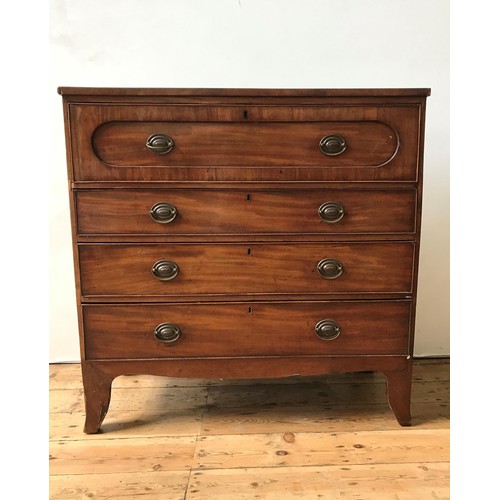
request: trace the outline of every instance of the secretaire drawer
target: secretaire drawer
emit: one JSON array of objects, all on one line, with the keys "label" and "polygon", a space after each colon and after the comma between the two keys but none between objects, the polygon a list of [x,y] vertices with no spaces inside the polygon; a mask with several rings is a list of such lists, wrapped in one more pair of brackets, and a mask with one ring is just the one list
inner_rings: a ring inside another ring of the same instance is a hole
[{"label": "secretaire drawer", "polygon": [[233,244],[85,244],[79,246],[82,296],[124,295],[155,296],[206,294],[243,294],[376,292],[399,293],[411,292],[414,244],[410,242],[382,243],[333,243]]},{"label": "secretaire drawer", "polygon": [[157,305],[91,305],[83,307],[83,317],[85,333],[85,351],[87,360],[102,359],[190,357],[288,356],[369,354],[386,355],[407,353],[410,316],[410,301],[353,301],[347,302],[236,303]]},{"label": "secretaire drawer", "polygon": [[419,108],[415,106],[296,106],[242,105],[235,106],[121,105],[70,104],[70,110],[73,127],[71,134],[74,180],[144,181],[263,180],[399,180],[416,181],[419,135]]},{"label": "secretaire drawer", "polygon": [[165,235],[267,233],[402,233],[415,231],[415,190],[284,190],[200,190],[105,190],[77,192],[77,225],[79,234],[150,234]]}]

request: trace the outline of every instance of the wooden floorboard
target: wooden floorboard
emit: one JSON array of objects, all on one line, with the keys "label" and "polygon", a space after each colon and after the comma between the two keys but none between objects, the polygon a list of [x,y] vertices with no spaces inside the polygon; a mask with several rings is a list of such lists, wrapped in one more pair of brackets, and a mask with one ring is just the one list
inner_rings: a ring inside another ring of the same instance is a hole
[{"label": "wooden floorboard", "polygon": [[398,425],[386,401],[384,376],[369,373],[343,374],[320,377],[249,381],[196,380],[143,376],[118,377],[114,382],[110,409],[99,434],[83,434],[84,410],[79,364],[56,364],[50,366],[50,499],[215,499],[284,499],[288,498],[366,500],[449,499],[449,361],[445,359],[415,360],[413,375],[412,407],[413,425],[407,429]]}]

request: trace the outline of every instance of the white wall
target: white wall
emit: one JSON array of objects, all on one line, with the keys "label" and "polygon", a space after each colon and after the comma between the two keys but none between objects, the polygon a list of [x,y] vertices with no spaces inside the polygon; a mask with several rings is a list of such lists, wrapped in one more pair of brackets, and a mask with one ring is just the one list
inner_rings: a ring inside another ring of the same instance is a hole
[{"label": "white wall", "polygon": [[291,88],[432,87],[432,94],[428,101],[425,164],[423,224],[419,281],[415,355],[449,355],[449,6],[446,0],[244,0],[106,0],[51,0],[50,49],[51,53],[50,100],[51,131],[50,194],[50,361],[73,361],[79,358],[62,114],[61,98],[56,93],[57,86],[229,87]]}]

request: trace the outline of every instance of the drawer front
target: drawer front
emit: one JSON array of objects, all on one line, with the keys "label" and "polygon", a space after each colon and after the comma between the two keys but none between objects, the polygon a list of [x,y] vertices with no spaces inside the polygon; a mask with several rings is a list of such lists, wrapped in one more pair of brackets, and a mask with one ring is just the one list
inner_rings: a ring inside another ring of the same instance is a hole
[{"label": "drawer front", "polygon": [[[96,156],[110,167],[172,167],[188,165],[192,167],[221,166],[288,166],[319,165],[324,166],[341,165],[353,167],[362,166],[378,167],[388,162],[396,153],[399,145],[397,133],[386,124],[374,121],[361,122],[269,123],[147,122],[115,122],[104,123],[93,134],[93,148]],[[171,138],[172,148],[168,153],[150,151],[146,145],[148,138],[156,136]],[[329,135],[345,140],[345,151],[340,152],[344,146],[338,145],[334,155],[323,154],[320,148],[322,138]]]},{"label": "drawer front", "polygon": [[71,137],[74,180],[160,181],[263,180],[415,180],[417,171],[419,112],[418,106],[207,106],[142,105],[127,106],[71,104],[70,114],[73,125]]},{"label": "drawer front", "polygon": [[369,292],[394,293],[411,293],[414,244],[410,242],[383,243],[314,244],[310,243],[282,244],[151,244],[147,245],[117,244],[86,244],[79,247],[82,296],[110,295],[155,296],[206,294],[344,293]]},{"label": "drawer front", "polygon": [[367,354],[390,355],[407,353],[410,316],[410,301],[353,301],[348,302],[248,303],[219,304],[140,305],[84,306],[85,352],[88,360],[136,358],[279,356],[283,355],[294,356],[312,355],[317,356]]},{"label": "drawer front", "polygon": [[114,190],[82,191],[77,193],[77,217],[79,234],[110,234],[203,235],[257,233],[327,234],[344,233],[410,233],[415,231],[415,212],[416,194],[414,190],[334,190],[260,191],[256,190],[236,191],[211,189],[207,190]]}]

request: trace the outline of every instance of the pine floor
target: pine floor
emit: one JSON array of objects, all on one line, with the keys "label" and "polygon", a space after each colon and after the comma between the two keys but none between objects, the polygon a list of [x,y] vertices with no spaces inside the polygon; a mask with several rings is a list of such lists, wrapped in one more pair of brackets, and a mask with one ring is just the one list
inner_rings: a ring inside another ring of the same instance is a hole
[{"label": "pine floor", "polygon": [[114,379],[110,410],[98,435],[83,434],[84,408],[79,364],[58,364],[50,366],[50,499],[133,499],[192,500],[279,499],[408,500],[449,499],[449,360],[415,360],[412,400],[413,427],[403,428],[398,425],[386,402],[384,376],[377,374],[340,374],[323,377],[253,381],[188,380],[143,376],[126,376]]}]

